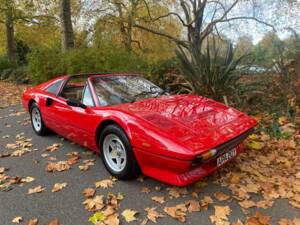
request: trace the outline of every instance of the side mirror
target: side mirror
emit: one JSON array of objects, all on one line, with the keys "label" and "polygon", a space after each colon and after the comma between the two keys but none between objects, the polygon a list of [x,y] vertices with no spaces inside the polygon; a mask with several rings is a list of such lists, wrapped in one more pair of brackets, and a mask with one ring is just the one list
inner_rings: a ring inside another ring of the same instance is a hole
[{"label": "side mirror", "polygon": [[80,100],[74,99],[68,99],[67,101],[67,105],[74,107],[79,107],[84,109],[88,107],[79,101]]},{"label": "side mirror", "polygon": [[171,88],[169,86],[165,88],[165,92],[168,93],[172,92],[171,91]]}]

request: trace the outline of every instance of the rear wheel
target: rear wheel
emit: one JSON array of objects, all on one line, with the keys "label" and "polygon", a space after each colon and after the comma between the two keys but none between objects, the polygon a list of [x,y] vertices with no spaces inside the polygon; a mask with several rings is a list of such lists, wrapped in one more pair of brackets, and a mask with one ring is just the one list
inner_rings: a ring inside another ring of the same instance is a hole
[{"label": "rear wheel", "polygon": [[33,103],[30,109],[31,122],[34,132],[40,136],[42,136],[46,135],[47,131],[47,129],[43,121],[41,113],[36,103]]},{"label": "rear wheel", "polygon": [[138,175],[140,170],[138,164],[136,160],[130,143],[127,136],[123,130],[119,126],[115,125],[106,126],[100,136],[100,141],[101,155],[105,166],[110,173],[114,176],[120,179],[129,179],[134,178]]}]

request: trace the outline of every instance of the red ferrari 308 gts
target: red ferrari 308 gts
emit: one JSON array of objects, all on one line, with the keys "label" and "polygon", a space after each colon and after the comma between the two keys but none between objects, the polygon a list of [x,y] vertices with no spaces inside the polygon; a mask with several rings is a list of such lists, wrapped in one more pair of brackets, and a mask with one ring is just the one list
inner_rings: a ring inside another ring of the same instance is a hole
[{"label": "red ferrari 308 gts", "polygon": [[120,179],[127,179],[135,177],[141,171],[146,175],[173,185],[184,186],[192,183],[208,175],[238,155],[243,149],[243,141],[253,130],[256,124],[254,119],[237,110],[207,98],[189,94],[179,95],[171,95],[139,75],[119,74],[87,74],[83,75],[62,76],[26,90],[23,95],[22,103],[31,116],[32,127],[37,135],[45,135],[49,129],[64,137],[101,154],[104,163],[108,171],[114,176]]}]

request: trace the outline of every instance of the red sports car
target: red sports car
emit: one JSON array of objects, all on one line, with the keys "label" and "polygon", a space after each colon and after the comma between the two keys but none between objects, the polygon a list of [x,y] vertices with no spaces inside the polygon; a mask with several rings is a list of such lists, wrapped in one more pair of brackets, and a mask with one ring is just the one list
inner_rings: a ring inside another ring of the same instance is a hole
[{"label": "red sports car", "polygon": [[101,154],[104,163],[108,171],[114,176],[121,179],[127,179],[135,177],[140,171],[144,174],[167,183],[179,186],[184,186],[192,183],[208,175],[232,159],[243,151],[243,141],[253,130],[256,124],[254,119],[237,110],[207,98],[189,94],[179,95],[170,95],[149,81],[139,75],[119,74],[90,74],[84,75],[62,76],[26,90],[23,95],[22,101],[24,108],[30,112],[33,129],[37,135],[45,135],[49,129],[64,137]]}]

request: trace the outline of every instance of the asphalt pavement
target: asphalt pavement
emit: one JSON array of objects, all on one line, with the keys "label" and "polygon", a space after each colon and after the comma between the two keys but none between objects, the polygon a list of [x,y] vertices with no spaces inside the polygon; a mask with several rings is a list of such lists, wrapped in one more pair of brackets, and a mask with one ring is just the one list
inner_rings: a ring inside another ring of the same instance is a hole
[{"label": "asphalt pavement", "polygon": [[[30,218],[38,218],[40,224],[47,224],[54,218],[58,218],[62,225],[79,225],[92,224],[87,220],[93,213],[86,211],[82,202],[86,199],[82,193],[85,188],[94,187],[94,182],[109,178],[110,174],[106,170],[99,156],[94,154],[85,156],[80,162],[67,171],[50,173],[45,170],[48,160],[41,156],[45,151],[46,148],[54,143],[63,143],[63,146],[58,150],[48,154],[52,157],[62,160],[67,159],[66,154],[75,151],[81,153],[88,151],[88,149],[74,144],[54,134],[51,134],[45,137],[38,137],[33,131],[29,122],[29,115],[22,111],[21,105],[0,109],[0,154],[8,151],[6,145],[10,143],[15,143],[17,134],[24,133],[25,137],[32,138],[32,151],[20,157],[11,157],[0,158],[0,167],[8,168],[7,175],[11,176],[26,177],[28,176],[36,178],[33,182],[22,185],[12,185],[12,190],[8,191],[0,190],[0,224],[4,225],[15,224],[11,221],[17,216],[21,216],[24,220],[19,224],[25,224]],[[145,219],[147,214],[144,209],[148,207],[156,207],[158,211],[166,216],[158,219],[158,224],[169,225],[183,224],[167,215],[162,209],[166,206],[172,206],[193,199],[192,192],[192,186],[188,187],[189,192],[186,196],[175,199],[169,199],[167,189],[169,186],[150,178],[144,178],[143,181],[139,180],[125,181],[116,181],[115,185],[111,188],[106,189],[96,188],[96,195],[105,195],[110,192],[115,194],[122,193],[124,197],[120,204],[120,224],[128,224],[121,215],[122,211],[126,209],[132,209],[138,211],[137,220],[129,224],[140,224]],[[218,191],[231,195],[230,190],[215,183],[213,177],[209,177],[205,180],[209,183],[199,194],[199,200],[206,196],[210,196],[214,199],[214,203],[208,206],[208,210],[202,210],[199,212],[187,213],[186,224],[192,224],[199,225],[212,224],[209,217],[214,214],[214,205],[226,205],[230,206],[231,212],[228,219],[231,223],[235,222],[239,219],[244,223],[247,217],[236,200],[232,199],[227,201],[220,202],[213,197],[214,193]],[[300,211],[290,206],[286,200],[279,199],[275,201],[274,205],[266,210],[254,208],[250,209],[250,214],[259,211],[271,217],[271,224],[277,224],[280,218],[289,218],[300,217]],[[77,167],[85,159],[95,159],[95,165],[86,171],[82,171]],[[51,190],[54,184],[67,182],[67,187],[57,193],[52,193]],[[27,194],[29,188],[35,187],[39,185],[45,186],[45,191],[30,195]],[[158,204],[150,199],[154,196],[166,196],[167,200],[164,204]],[[141,193],[142,187],[147,187],[152,191],[149,193]],[[154,187],[161,187],[161,191],[156,191]],[[155,224],[150,221],[146,224]]]}]

